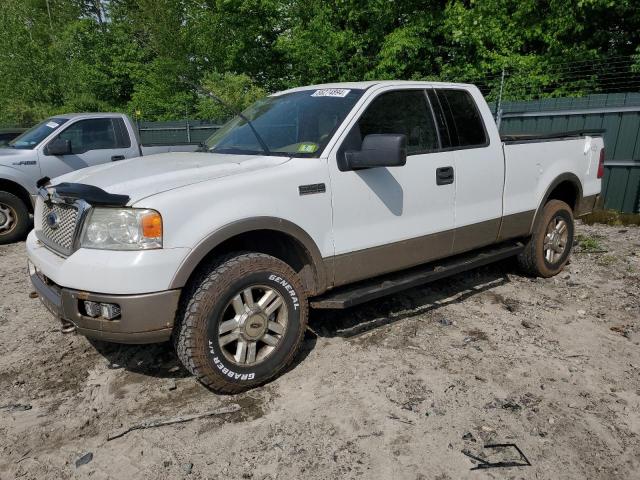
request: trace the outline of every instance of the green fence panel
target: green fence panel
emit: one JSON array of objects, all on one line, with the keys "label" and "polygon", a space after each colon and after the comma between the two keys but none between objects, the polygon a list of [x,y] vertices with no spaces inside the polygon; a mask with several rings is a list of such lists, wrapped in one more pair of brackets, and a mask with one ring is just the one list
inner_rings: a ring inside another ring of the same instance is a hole
[{"label": "green fence panel", "polygon": [[137,124],[141,142],[146,145],[153,144],[199,143],[205,142],[208,138],[220,128],[220,124],[216,122],[194,120],[169,121],[157,122],[139,121]]},{"label": "green fence panel", "polygon": [[614,158],[613,155],[616,149],[617,139],[621,121],[621,115],[618,113],[608,113],[604,115],[601,128],[605,130],[604,134],[605,152],[605,159],[610,160]]},{"label": "green fence panel", "polygon": [[590,115],[584,115],[585,119],[584,126],[585,129],[602,129],[603,115],[599,114],[592,114]]},{"label": "green fence panel", "polygon": [[612,209],[622,211],[628,184],[629,170],[627,167],[614,167],[607,167],[610,171],[605,198],[604,207],[608,209]]},{"label": "green fence panel", "polygon": [[585,128],[585,121],[586,119],[584,115],[571,115],[570,117],[569,115],[569,120],[567,126],[567,130],[569,131],[573,131],[580,130]]},{"label": "green fence panel", "polygon": [[640,127],[640,115],[636,112],[628,112],[626,113],[622,113],[620,123],[615,142],[615,149],[611,154],[609,158],[616,160],[627,160],[634,159],[634,152],[636,141]]},{"label": "green fence panel", "polygon": [[609,185],[609,183],[611,176],[611,168],[609,167],[605,167],[605,170],[601,185],[601,195],[605,198],[606,198]]},{"label": "green fence panel", "polygon": [[636,166],[632,166],[626,167],[628,171],[627,180],[627,184],[625,188],[625,194],[621,209],[622,212],[629,213],[636,213],[640,211],[640,165]]}]

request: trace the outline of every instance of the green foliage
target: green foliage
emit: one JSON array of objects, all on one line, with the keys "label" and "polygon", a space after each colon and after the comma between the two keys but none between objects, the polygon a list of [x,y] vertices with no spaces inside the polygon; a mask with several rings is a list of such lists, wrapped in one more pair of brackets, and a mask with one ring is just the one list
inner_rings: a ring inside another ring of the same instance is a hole
[{"label": "green foliage", "polygon": [[[217,105],[198,97],[191,84],[204,84],[240,109],[267,92],[304,84],[346,80],[381,79],[431,79],[482,82],[488,91],[496,91],[502,69],[514,74],[505,86],[505,99],[519,99],[534,89],[544,96],[573,95],[596,90],[598,79],[568,75],[567,62],[584,62],[618,56],[635,56],[635,70],[640,72],[640,11],[635,0],[395,0],[3,0],[0,9],[0,125],[28,125],[50,114],[74,110],[138,111],[148,120],[227,116]],[[608,79],[616,72],[616,65],[604,65],[602,73]]]},{"label": "green foliage", "polygon": [[604,250],[601,244],[599,239],[595,236],[590,236],[578,234],[575,239],[579,246],[582,252],[600,252]]},{"label": "green foliage", "polygon": [[581,218],[584,223],[590,225],[598,223],[615,226],[622,226],[633,225],[640,226],[640,214],[624,213],[613,210],[594,210],[593,212]]},{"label": "green foliage", "polygon": [[221,120],[228,117],[238,111],[242,111],[257,100],[266,96],[267,92],[259,86],[248,76],[244,74],[234,74],[229,72],[222,74],[215,72],[211,72],[205,76],[202,82],[203,88],[215,95],[227,104],[231,108],[227,108],[209,97],[205,97],[199,98],[196,109],[196,115],[198,119]]}]

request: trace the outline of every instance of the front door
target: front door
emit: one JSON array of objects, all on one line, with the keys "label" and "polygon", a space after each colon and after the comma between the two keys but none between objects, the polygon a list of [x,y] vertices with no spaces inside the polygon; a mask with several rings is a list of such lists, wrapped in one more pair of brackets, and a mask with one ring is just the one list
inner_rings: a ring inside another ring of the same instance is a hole
[{"label": "front door", "polygon": [[71,153],[67,155],[47,155],[45,148],[41,154],[41,169],[43,175],[53,178],[74,170],[122,159],[132,156],[131,142],[125,129],[123,134],[120,122],[124,122],[119,118],[105,118],[82,119],[68,125],[56,138],[69,140],[71,145]]},{"label": "front door", "polygon": [[[338,285],[420,264],[450,254],[453,242],[455,191],[455,155],[449,151],[440,151],[441,146],[432,111],[423,87],[398,90],[387,87],[376,92],[360,110],[362,114],[348,126],[348,133],[329,158],[333,211],[333,224],[335,255],[334,260],[335,284]],[[405,134],[407,138],[407,161],[405,166],[372,168],[358,171],[340,171],[337,160],[346,150],[359,150],[365,135],[383,133]]]}]

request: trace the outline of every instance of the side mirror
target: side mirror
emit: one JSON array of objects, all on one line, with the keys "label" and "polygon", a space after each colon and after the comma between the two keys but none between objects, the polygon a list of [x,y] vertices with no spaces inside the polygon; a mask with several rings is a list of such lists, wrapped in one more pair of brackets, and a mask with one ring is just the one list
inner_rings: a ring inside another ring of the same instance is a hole
[{"label": "side mirror", "polygon": [[66,140],[58,138],[56,138],[49,143],[46,148],[46,154],[49,155],[55,155],[53,156],[72,154],[71,144],[70,140]]},{"label": "side mirror", "polygon": [[406,163],[406,136],[401,134],[372,134],[365,136],[360,151],[345,151],[345,170],[356,170],[370,168],[404,166]]}]

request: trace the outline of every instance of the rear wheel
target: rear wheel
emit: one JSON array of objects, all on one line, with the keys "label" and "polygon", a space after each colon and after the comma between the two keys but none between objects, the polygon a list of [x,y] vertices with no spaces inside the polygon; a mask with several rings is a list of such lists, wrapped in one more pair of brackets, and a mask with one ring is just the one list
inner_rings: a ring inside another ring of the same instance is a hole
[{"label": "rear wheel", "polygon": [[30,228],[31,224],[28,208],[21,199],[9,192],[0,191],[0,244],[6,244],[15,242],[24,239]]},{"label": "rear wheel", "polygon": [[534,231],[524,250],[518,257],[518,261],[522,269],[529,274],[544,277],[550,277],[559,273],[567,263],[572,247],[574,235],[574,221],[571,208],[566,203],[559,200],[551,200],[544,207],[539,218],[534,227]]},{"label": "rear wheel", "polygon": [[214,390],[223,393],[235,393],[265,382],[277,375],[292,362],[302,342],[308,315],[306,295],[296,273],[284,262],[268,255],[256,253],[234,254],[219,261],[200,276],[185,294],[174,338],[177,354],[184,366],[204,384]]}]

